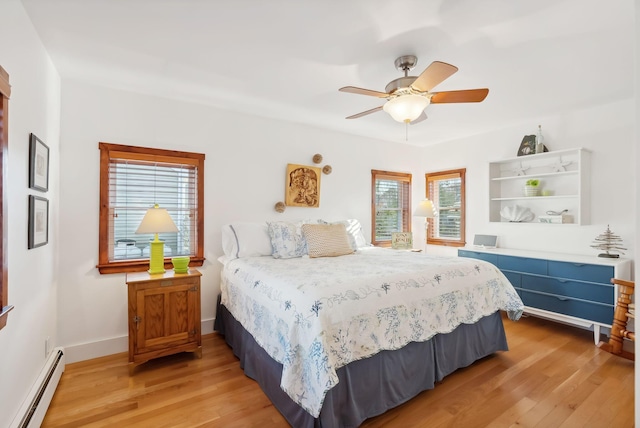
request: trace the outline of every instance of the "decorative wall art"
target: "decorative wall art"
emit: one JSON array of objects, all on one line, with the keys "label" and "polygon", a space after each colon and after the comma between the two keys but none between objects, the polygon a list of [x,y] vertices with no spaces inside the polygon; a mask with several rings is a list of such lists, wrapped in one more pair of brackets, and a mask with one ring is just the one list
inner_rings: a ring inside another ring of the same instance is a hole
[{"label": "decorative wall art", "polygon": [[286,207],[284,203],[280,201],[276,203],[274,207],[275,211],[279,213],[283,213],[285,211]]},{"label": "decorative wall art", "polygon": [[32,133],[30,135],[30,148],[29,187],[33,189],[45,192],[48,191],[49,173],[49,150],[48,146]]},{"label": "decorative wall art", "polygon": [[321,169],[317,167],[293,164],[288,164],[287,169],[285,193],[285,206],[319,207],[320,191]]},{"label": "decorative wall art", "polygon": [[48,244],[48,223],[49,201],[45,198],[32,195],[29,195],[29,212],[28,235],[28,249],[39,247]]}]

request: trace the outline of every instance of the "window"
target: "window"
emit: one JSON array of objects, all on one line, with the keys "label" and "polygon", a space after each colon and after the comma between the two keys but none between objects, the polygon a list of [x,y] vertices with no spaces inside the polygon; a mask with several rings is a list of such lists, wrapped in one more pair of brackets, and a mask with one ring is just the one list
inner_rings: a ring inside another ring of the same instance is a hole
[{"label": "window", "polygon": [[165,267],[170,267],[170,257],[185,255],[191,256],[191,266],[201,266],[203,262],[204,212],[204,154],[191,153],[111,144],[99,143],[101,153],[100,182],[99,272],[106,273],[141,271],[149,268],[149,242],[155,236],[135,233],[147,210],[157,204],[168,211],[179,231],[175,233],[163,233],[158,236],[164,242]]},{"label": "window", "polygon": [[7,236],[7,229],[8,225],[7,216],[8,209],[7,204],[7,197],[6,184],[8,184],[7,177],[8,147],[8,102],[10,94],[9,74],[0,66],[0,213],[1,217],[0,222],[0,330],[6,325],[9,311],[14,308],[8,304],[8,272],[7,251],[8,247]]},{"label": "window", "polygon": [[433,201],[437,213],[437,217],[429,220],[429,225],[427,239],[428,244],[451,246],[465,246],[465,169],[453,170],[426,174],[427,198]]},{"label": "window", "polygon": [[410,215],[411,199],[411,174],[372,170],[372,244],[380,246],[391,246],[391,234],[394,232],[411,232],[411,219]]}]

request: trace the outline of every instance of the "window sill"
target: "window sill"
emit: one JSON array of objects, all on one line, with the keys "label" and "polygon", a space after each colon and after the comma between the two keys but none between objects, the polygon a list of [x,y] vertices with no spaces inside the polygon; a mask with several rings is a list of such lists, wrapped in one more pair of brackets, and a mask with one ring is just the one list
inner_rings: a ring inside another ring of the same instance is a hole
[{"label": "window sill", "polygon": [[428,238],[427,243],[429,245],[435,245],[453,247],[463,247],[466,245],[465,242],[455,241],[451,241]]},{"label": "window sill", "polygon": [[[142,272],[149,269],[149,260],[132,260],[130,261],[116,262],[105,264],[100,264],[96,266],[101,274],[127,273],[132,272]],[[191,267],[199,267],[203,265],[205,258],[191,257],[189,265]],[[166,258],[164,262],[165,269],[169,270],[174,269],[170,258]]]},{"label": "window sill", "polygon": [[6,306],[1,308],[0,313],[0,329],[4,328],[6,326],[8,318],[8,313],[15,307],[13,306]]}]

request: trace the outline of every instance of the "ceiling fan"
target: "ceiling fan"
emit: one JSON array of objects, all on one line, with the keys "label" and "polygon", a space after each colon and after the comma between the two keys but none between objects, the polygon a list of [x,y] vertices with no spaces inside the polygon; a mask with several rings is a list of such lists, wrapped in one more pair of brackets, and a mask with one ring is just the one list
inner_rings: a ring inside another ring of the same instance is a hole
[{"label": "ceiling fan", "polygon": [[387,84],[383,92],[350,86],[342,87],[338,91],[371,96],[388,99],[384,105],[346,117],[346,119],[355,119],[382,110],[390,114],[395,121],[414,124],[427,119],[425,108],[430,104],[480,102],[484,100],[489,92],[488,88],[437,92],[430,92],[433,88],[458,71],[458,67],[439,61],[434,61],[418,76],[409,76],[408,72],[417,65],[417,57],[413,55],[405,55],[397,58],[394,63],[397,69],[404,72],[404,76],[393,80]]}]

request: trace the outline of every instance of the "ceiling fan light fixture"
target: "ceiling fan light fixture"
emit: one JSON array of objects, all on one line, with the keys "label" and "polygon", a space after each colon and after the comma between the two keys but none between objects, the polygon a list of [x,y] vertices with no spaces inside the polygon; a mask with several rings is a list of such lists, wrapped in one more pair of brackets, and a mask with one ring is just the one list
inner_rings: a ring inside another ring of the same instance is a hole
[{"label": "ceiling fan light fixture", "polygon": [[418,118],[430,103],[430,99],[424,96],[413,94],[406,94],[390,99],[384,104],[383,109],[386,112],[396,121],[404,123],[408,123]]}]

